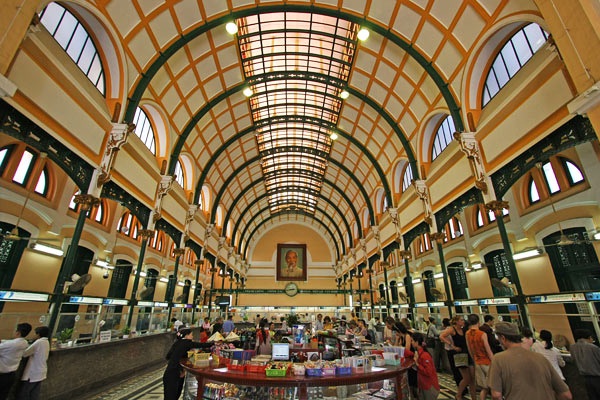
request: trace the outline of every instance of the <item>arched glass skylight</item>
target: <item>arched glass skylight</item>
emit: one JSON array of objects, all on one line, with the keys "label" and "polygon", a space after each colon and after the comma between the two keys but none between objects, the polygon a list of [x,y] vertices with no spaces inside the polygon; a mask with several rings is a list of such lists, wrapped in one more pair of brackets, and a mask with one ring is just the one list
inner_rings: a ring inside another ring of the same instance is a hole
[{"label": "arched glass skylight", "polygon": [[52,1],[40,14],[40,19],[42,23],[54,38],[81,70],[103,95],[105,94],[105,79],[104,72],[100,56],[92,39],[84,26],[79,22],[75,16],[62,6]]},{"label": "arched glass skylight", "polygon": [[507,83],[523,66],[533,55],[547,40],[549,35],[537,24],[531,23],[514,34],[507,42],[499,52],[492,64],[486,80],[482,98],[482,107],[484,107]]},{"label": "arched glass skylight", "polygon": [[442,122],[439,127],[436,133],[432,149],[432,161],[436,159],[447,146],[451,143],[454,138],[453,135],[456,131],[452,116],[447,116]]},{"label": "arched glass skylight", "polygon": [[153,128],[151,123],[146,113],[139,107],[136,110],[133,122],[136,126],[135,133],[152,153],[152,154],[156,156],[155,136]]}]

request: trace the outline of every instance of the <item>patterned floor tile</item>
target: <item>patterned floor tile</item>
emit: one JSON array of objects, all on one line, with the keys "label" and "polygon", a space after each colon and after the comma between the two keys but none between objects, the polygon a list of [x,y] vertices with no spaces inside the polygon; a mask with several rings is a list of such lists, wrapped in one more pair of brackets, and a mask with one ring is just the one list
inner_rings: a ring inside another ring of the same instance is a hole
[{"label": "patterned floor tile", "polygon": [[[164,368],[157,369],[119,383],[119,384],[100,393],[88,396],[78,400],[158,400],[163,399],[163,393],[162,376]],[[442,400],[454,399],[456,395],[456,386],[451,375],[443,373],[438,375],[441,388],[439,399]],[[464,399],[471,399],[468,395]]]}]

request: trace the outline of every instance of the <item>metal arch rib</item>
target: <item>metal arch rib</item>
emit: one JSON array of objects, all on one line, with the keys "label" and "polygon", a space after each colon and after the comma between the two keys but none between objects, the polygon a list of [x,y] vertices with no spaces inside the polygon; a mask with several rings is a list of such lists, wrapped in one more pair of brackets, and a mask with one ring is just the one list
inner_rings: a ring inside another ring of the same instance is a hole
[{"label": "metal arch rib", "polygon": [[[270,195],[266,192],[256,198],[241,212],[237,222],[232,230],[232,235],[231,242],[235,244],[236,242],[236,235],[240,224],[245,213],[250,210],[251,207],[256,204],[263,199]],[[348,222],[339,208],[330,200],[320,194],[319,198],[324,200],[336,210],[337,214],[339,214],[346,227],[348,234],[349,243],[351,243],[351,231]],[[340,231],[340,235],[342,243],[342,250],[345,251],[345,247],[343,239],[343,236]],[[327,215],[323,210],[319,209],[318,210]],[[337,226],[333,220],[332,219],[332,223]]]},{"label": "metal arch rib", "polygon": [[[332,188],[337,191],[340,195],[346,202],[353,214],[358,228],[358,232],[362,231],[361,222],[358,214],[353,204],[343,191],[332,182],[325,178],[323,182],[328,184]],[[229,206],[227,212],[223,221],[225,226],[231,217],[231,213],[238,201],[242,199],[245,196],[246,192],[250,190],[255,186],[259,184],[265,180],[261,177],[248,186],[240,192]],[[233,232],[232,241],[235,241],[236,232],[234,229]],[[321,195],[320,197],[325,199],[328,201],[330,200]],[[348,239],[351,239],[351,231],[349,230],[350,235]],[[344,214],[340,212],[341,216]]]}]

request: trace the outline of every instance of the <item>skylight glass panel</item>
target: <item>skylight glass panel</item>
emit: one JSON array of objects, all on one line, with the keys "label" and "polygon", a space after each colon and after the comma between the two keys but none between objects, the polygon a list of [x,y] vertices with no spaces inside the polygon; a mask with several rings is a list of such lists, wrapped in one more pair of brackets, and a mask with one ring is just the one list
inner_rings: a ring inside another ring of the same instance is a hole
[{"label": "skylight glass panel", "polygon": [[277,12],[250,16],[236,21],[239,28],[238,41],[245,77],[254,93],[249,100],[257,133],[256,140],[272,212],[284,210],[302,209],[313,213],[327,166],[327,159],[331,151],[331,136],[337,123],[342,102],[338,94],[346,87],[356,45],[357,24],[334,17],[307,13]]}]

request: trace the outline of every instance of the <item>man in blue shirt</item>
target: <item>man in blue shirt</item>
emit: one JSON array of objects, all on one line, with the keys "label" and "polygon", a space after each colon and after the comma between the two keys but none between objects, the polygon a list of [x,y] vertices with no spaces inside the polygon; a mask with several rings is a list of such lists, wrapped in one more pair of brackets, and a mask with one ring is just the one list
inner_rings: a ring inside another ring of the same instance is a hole
[{"label": "man in blue shirt", "polygon": [[235,325],[232,319],[233,319],[233,316],[229,314],[227,319],[223,324],[223,332],[225,336],[231,332],[234,331],[235,327]]}]

